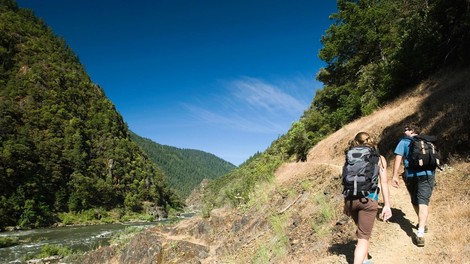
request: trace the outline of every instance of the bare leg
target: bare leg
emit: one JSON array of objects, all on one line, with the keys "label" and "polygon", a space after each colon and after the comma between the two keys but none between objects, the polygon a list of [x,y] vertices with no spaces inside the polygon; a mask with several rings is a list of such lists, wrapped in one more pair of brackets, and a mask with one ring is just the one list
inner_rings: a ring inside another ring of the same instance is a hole
[{"label": "bare leg", "polygon": [[429,212],[429,208],[428,205],[422,204],[419,205],[418,214],[418,223],[420,228],[425,228]]},{"label": "bare leg", "polygon": [[369,240],[367,239],[358,239],[354,254],[354,264],[362,264],[363,262],[363,261],[367,260],[369,244]]}]

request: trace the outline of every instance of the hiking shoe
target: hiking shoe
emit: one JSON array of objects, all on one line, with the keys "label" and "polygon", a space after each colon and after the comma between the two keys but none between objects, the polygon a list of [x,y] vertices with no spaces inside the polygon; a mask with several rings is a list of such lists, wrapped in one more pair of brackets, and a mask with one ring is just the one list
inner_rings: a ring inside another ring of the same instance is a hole
[{"label": "hiking shoe", "polygon": [[415,236],[415,241],[417,246],[420,247],[424,247],[425,243],[425,241],[424,237],[421,237]]},{"label": "hiking shoe", "polygon": [[[428,233],[428,228],[426,225],[424,231],[426,233]],[[419,228],[419,224],[416,224],[415,228],[418,229]]]},{"label": "hiking shoe", "polygon": [[373,264],[373,261],[370,259],[363,261],[363,264]]}]

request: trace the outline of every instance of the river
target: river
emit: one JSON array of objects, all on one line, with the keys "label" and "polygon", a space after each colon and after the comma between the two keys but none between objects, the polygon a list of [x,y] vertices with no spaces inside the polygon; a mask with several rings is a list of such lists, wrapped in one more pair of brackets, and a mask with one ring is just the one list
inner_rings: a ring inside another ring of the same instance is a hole
[{"label": "river", "polygon": [[0,263],[21,263],[25,256],[30,255],[35,255],[41,251],[41,247],[47,244],[65,246],[74,250],[79,250],[83,252],[95,249],[100,246],[108,245],[112,235],[119,231],[123,230],[128,227],[135,226],[139,226],[145,228],[154,226],[158,224],[162,224],[161,220],[160,222],[133,223],[123,224],[109,224],[85,226],[72,226],[52,228],[47,228],[28,230],[5,232],[0,232],[0,237],[17,237],[22,241],[29,241],[15,246],[0,248]]}]

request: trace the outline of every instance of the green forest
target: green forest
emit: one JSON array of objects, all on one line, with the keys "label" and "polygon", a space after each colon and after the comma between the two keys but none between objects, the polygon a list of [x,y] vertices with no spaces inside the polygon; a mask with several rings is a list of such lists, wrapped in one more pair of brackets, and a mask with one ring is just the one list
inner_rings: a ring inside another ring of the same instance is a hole
[{"label": "green forest", "polygon": [[208,215],[211,209],[227,203],[237,205],[250,203],[250,193],[263,182],[272,180],[275,171],[283,161],[304,161],[307,157],[308,150],[321,140],[351,121],[368,114],[387,102],[407,92],[413,86],[436,72],[467,67],[470,62],[470,0],[407,0],[403,1],[385,0],[337,0],[338,11],[330,16],[332,23],[322,37],[321,42],[323,46],[318,55],[327,65],[318,72],[316,78],[323,83],[323,88],[318,90],[310,106],[298,121],[294,123],[287,133],[279,138],[263,153],[258,153],[236,170],[210,183],[206,196],[205,214]]},{"label": "green forest", "polygon": [[150,160],[154,162],[165,174],[168,180],[169,186],[175,190],[182,198],[186,198],[201,182],[204,179],[212,180],[222,176],[235,169],[236,166],[212,154],[198,150],[190,149],[182,149],[170,146],[158,144],[149,139],[143,138],[131,132],[131,137],[143,150],[148,156]]},{"label": "green forest", "polygon": [[14,1],[0,0],[0,7],[0,229],[6,226],[35,227],[48,226],[61,220],[57,216],[64,212],[79,213],[90,211],[97,217],[101,217],[103,212],[114,210],[118,217],[143,211],[143,201],[166,211],[181,208],[182,203],[178,195],[170,189],[162,171],[157,167],[131,138],[127,126],[113,104],[106,96],[101,88],[92,82],[77,57],[63,39],[57,37],[47,25],[35,17],[32,11],[19,9]]},{"label": "green forest", "polygon": [[[98,218],[105,212],[113,211],[119,216],[145,212],[144,203],[169,211],[182,208],[182,198],[203,178],[217,177],[202,169],[198,175],[186,174],[195,167],[182,167],[179,162],[198,162],[225,176],[211,180],[204,196],[206,200],[205,214],[213,208],[227,204],[237,205],[249,203],[251,191],[262,183],[273,179],[274,172],[283,161],[306,161],[308,149],[352,120],[368,114],[387,102],[407,92],[411,87],[438,71],[468,67],[470,60],[470,0],[406,0],[402,1],[382,0],[337,0],[338,12],[330,16],[332,23],[321,38],[322,47],[318,55],[326,64],[315,77],[324,84],[317,92],[310,106],[283,136],[279,136],[264,153],[256,153],[238,168],[201,155],[190,150],[180,154],[170,147],[164,150],[132,135],[122,117],[100,87],[92,82],[77,57],[63,39],[55,36],[51,29],[31,11],[18,8],[14,0],[0,0],[0,229],[6,226],[34,227],[47,226],[61,221],[60,214],[89,212]],[[176,189],[176,179],[181,176],[185,184]]]}]

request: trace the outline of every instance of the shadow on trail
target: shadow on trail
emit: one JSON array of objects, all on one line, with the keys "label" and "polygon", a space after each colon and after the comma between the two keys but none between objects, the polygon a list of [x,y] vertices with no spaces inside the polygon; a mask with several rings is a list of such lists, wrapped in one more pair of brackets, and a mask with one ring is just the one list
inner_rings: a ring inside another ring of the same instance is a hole
[{"label": "shadow on trail", "polygon": [[[391,223],[395,223],[399,225],[401,229],[405,232],[408,237],[413,238],[414,233],[413,230],[415,228],[411,221],[407,218],[405,213],[401,209],[392,208],[392,218],[388,220]],[[344,255],[348,263],[354,263],[354,252],[356,244],[356,240],[352,240],[347,242],[333,244],[329,247],[328,251],[336,255]],[[373,259],[373,256],[369,256],[369,258]],[[379,221],[378,216],[376,221]],[[381,210],[377,213],[379,214]],[[378,227],[373,227],[376,228]]]},{"label": "shadow on trail", "polygon": [[394,208],[392,208],[392,218],[388,221],[392,223],[397,223],[400,227],[407,235],[409,237],[413,237],[414,233],[413,230],[414,226],[413,225],[409,219],[405,217],[406,215],[402,210]]},{"label": "shadow on trail", "polygon": [[353,240],[345,243],[339,243],[331,245],[328,250],[332,253],[336,255],[345,255],[346,259],[348,263],[353,263],[354,261],[354,253],[356,242],[357,241]]}]

